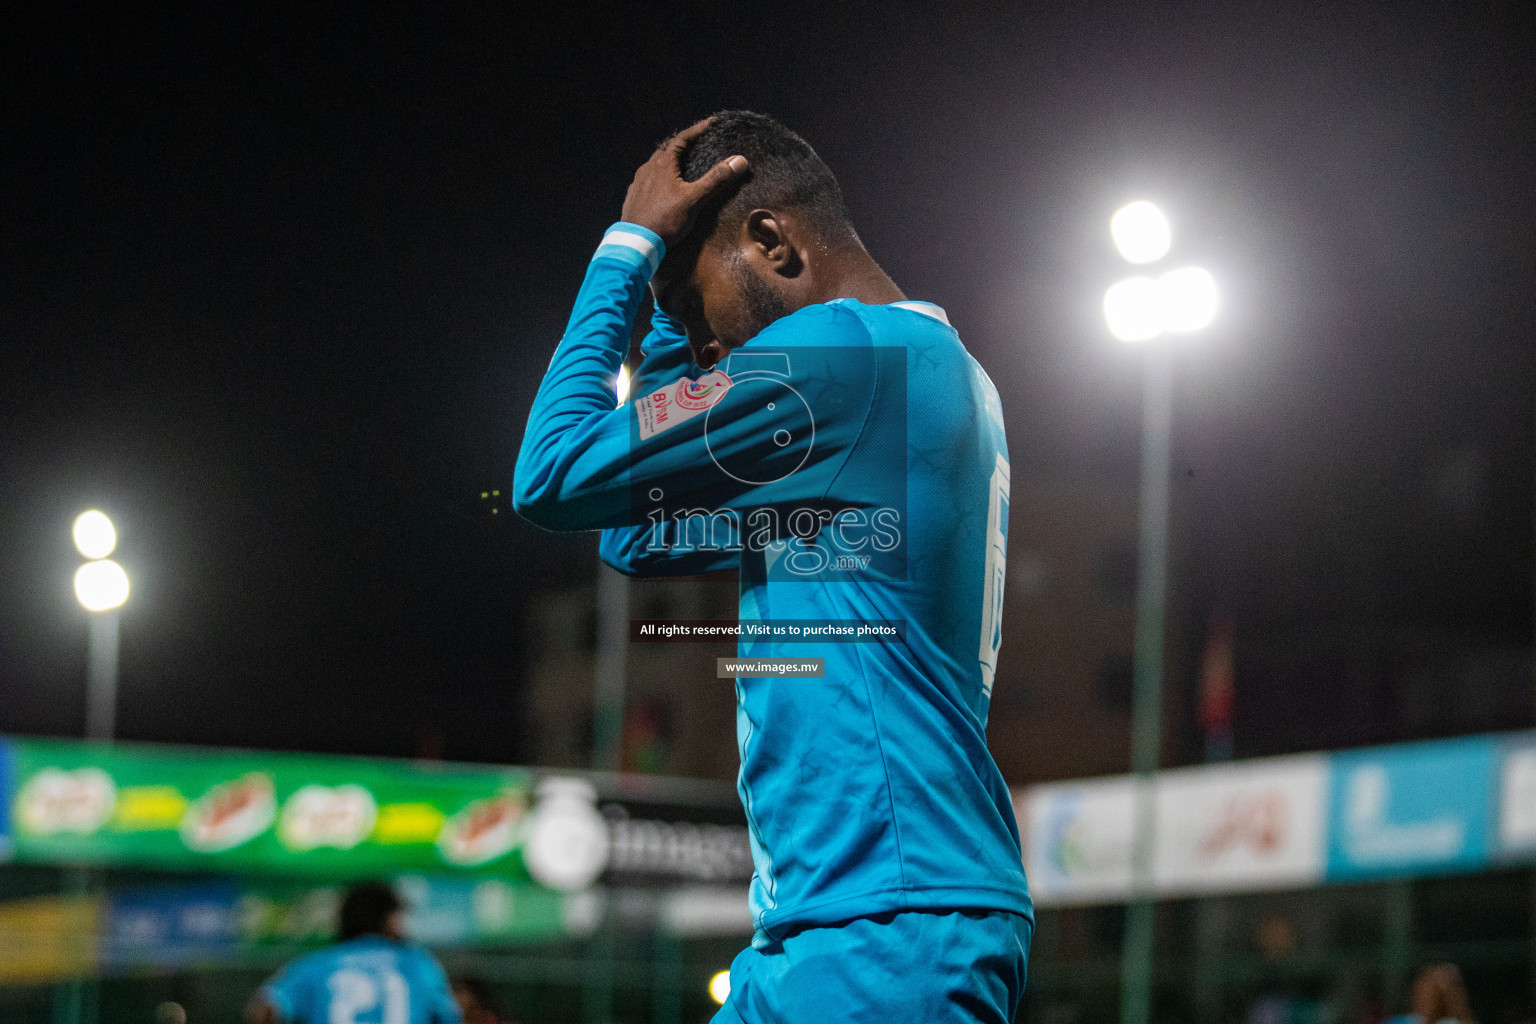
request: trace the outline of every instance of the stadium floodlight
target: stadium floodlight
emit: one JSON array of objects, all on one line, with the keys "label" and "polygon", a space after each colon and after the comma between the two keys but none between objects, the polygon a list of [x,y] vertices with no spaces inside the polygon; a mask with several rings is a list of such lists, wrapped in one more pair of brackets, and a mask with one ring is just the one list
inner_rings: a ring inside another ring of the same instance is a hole
[{"label": "stadium floodlight", "polygon": [[115,529],[110,519],[99,510],[89,510],[78,516],[74,523],[72,531],[74,543],[81,554],[88,559],[102,559],[110,555],[115,548],[117,539]]},{"label": "stadium floodlight", "polygon": [[1156,205],[1143,199],[1121,207],[1111,218],[1111,234],[1117,249],[1126,260],[1134,264],[1152,263],[1167,254],[1171,245],[1171,229],[1168,219]]},{"label": "stadium floodlight", "polygon": [[708,991],[711,998],[718,1004],[723,1005],[729,997],[731,989],[730,976],[729,970],[722,970],[713,975],[710,979],[708,985]]},{"label": "stadium floodlight", "polygon": [[[1132,851],[1132,892],[1126,918],[1121,980],[1121,1024],[1148,1024],[1151,1018],[1154,906],[1149,892],[1156,811],[1151,780],[1160,762],[1170,473],[1171,469],[1172,368],[1170,347],[1159,343],[1148,348],[1144,384],[1132,710],[1131,767],[1135,784]],[[1117,282],[1105,292],[1103,306],[1110,333],[1125,342],[1147,342],[1166,332],[1192,332],[1208,326],[1217,314],[1217,286],[1209,271],[1191,266],[1168,271],[1155,278],[1140,276]],[[1132,264],[1146,264],[1162,259],[1171,249],[1171,227],[1162,212],[1150,202],[1137,201],[1120,208],[1110,220],[1111,236],[1120,254]]]},{"label": "stadium floodlight", "polygon": [[112,559],[100,559],[85,563],[77,571],[74,578],[74,586],[77,598],[83,607],[92,612],[104,612],[121,607],[129,597],[129,579],[124,569]]},{"label": "stadium floodlight", "polygon": [[1113,337],[1126,342],[1147,341],[1165,332],[1191,332],[1209,326],[1217,311],[1217,289],[1213,276],[1200,267],[1185,267],[1164,274],[1157,278],[1137,277],[1118,282],[1106,291],[1103,304],[1106,321]]},{"label": "stadium floodlight", "polygon": [[1104,314],[1112,335],[1119,340],[1127,342],[1149,341],[1163,331],[1162,303],[1157,282],[1147,277],[1135,277],[1118,282],[1106,291],[1103,302]]},{"label": "stadium floodlight", "polygon": [[1210,324],[1215,317],[1217,305],[1217,291],[1214,279],[1209,272],[1199,267],[1186,267],[1162,274],[1156,282],[1157,298],[1162,329],[1171,332],[1188,332],[1198,330]]},{"label": "stadium floodlight", "polygon": [[618,405],[623,405],[628,398],[631,382],[631,376],[628,367],[621,364],[615,380],[615,392]]}]

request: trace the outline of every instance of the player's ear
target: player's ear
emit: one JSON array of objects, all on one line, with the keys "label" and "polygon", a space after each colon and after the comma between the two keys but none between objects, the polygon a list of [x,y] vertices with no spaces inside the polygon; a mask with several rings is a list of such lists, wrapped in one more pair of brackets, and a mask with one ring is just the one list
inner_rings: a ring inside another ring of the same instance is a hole
[{"label": "player's ear", "polygon": [[745,222],[748,245],[761,258],[766,261],[777,274],[784,277],[796,277],[801,270],[801,258],[795,247],[788,222],[773,211],[760,209],[750,212]]},{"label": "player's ear", "polygon": [[751,212],[746,219],[746,229],[749,245],[758,251],[761,257],[773,263],[779,263],[787,256],[791,247],[782,221],[771,210],[759,209]]}]

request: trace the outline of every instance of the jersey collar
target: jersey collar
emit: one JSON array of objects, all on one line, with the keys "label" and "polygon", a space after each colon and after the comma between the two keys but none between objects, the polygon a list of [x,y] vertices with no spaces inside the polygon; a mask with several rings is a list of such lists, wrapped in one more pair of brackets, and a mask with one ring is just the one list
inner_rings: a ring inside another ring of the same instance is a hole
[{"label": "jersey collar", "polygon": [[936,320],[948,326],[952,326],[943,308],[933,303],[913,300],[905,300],[888,304],[901,308],[908,309]]}]

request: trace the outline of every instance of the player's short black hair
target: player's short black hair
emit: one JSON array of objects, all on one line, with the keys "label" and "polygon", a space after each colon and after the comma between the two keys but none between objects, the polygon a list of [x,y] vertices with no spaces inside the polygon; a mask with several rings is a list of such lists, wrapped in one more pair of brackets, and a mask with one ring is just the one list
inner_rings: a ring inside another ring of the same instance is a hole
[{"label": "player's short black hair", "polygon": [[346,941],[366,935],[382,935],[386,930],[386,924],[390,916],[404,909],[404,903],[392,887],[382,881],[366,881],[353,886],[345,895],[340,906],[338,934],[338,941]]},{"label": "player's short black hair", "polygon": [[708,235],[722,222],[734,223],[756,208],[793,207],[806,216],[818,234],[828,241],[857,240],[835,175],[805,140],[769,115],[744,110],[728,110],[713,114],[711,123],[689,145],[681,157],[682,177],[689,181],[696,180],[723,159],[738,154],[746,157],[750,168],[737,184],[728,187],[713,209],[702,212],[695,232]]}]

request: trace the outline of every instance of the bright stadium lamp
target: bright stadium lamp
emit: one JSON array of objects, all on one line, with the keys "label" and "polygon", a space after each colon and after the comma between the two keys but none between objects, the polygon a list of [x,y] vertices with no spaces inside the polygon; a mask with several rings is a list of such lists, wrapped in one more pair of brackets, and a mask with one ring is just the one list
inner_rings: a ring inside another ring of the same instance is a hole
[{"label": "bright stadium lamp", "polygon": [[1206,327],[1213,321],[1217,308],[1217,291],[1214,279],[1208,271],[1198,267],[1186,267],[1163,274],[1155,280],[1147,277],[1130,278],[1111,286],[1106,292],[1103,304],[1105,318],[1112,336],[1126,342],[1148,341],[1165,332],[1187,333]]},{"label": "bright stadium lamp", "polygon": [[120,565],[111,559],[101,559],[85,563],[76,571],[74,585],[77,598],[83,607],[92,612],[103,612],[122,607],[129,594],[129,581],[126,573]]},{"label": "bright stadium lamp", "polygon": [[1116,339],[1127,342],[1138,342],[1152,339],[1162,332],[1162,316],[1160,294],[1157,282],[1147,277],[1135,277],[1118,282],[1106,291],[1103,303],[1104,314],[1111,333]]},{"label": "bright stadium lamp", "polygon": [[1215,316],[1217,305],[1217,291],[1214,279],[1209,272],[1199,267],[1186,267],[1162,274],[1156,282],[1157,301],[1162,329],[1173,332],[1188,332],[1198,330],[1209,325]]},{"label": "bright stadium lamp", "polygon": [[1135,264],[1150,263],[1162,258],[1168,252],[1171,245],[1171,227],[1166,217],[1158,207],[1150,202],[1142,200],[1130,203],[1120,208],[1111,219],[1111,234],[1117,249],[1126,260]]},{"label": "bright stadium lamp", "polygon": [[72,531],[74,543],[81,554],[88,559],[102,559],[110,555],[115,548],[117,539],[115,529],[110,519],[99,510],[91,510],[83,513],[75,520]]},{"label": "bright stadium lamp", "polygon": [[711,998],[718,1004],[723,1005],[729,997],[731,989],[730,976],[729,970],[722,970],[713,975],[710,979],[708,985],[708,991]]}]

